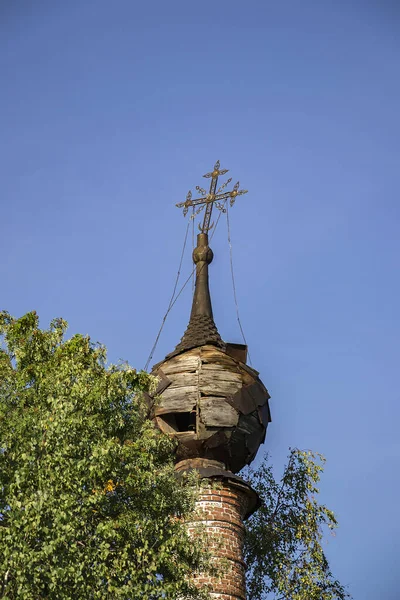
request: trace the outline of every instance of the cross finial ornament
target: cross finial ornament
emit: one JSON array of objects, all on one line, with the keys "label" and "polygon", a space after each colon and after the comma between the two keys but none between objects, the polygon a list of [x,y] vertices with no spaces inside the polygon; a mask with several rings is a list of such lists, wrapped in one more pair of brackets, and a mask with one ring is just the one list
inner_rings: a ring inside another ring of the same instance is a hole
[{"label": "cross finial ornament", "polygon": [[218,178],[229,171],[226,169],[220,169],[220,161],[217,161],[212,172],[207,173],[202,177],[211,178],[209,193],[200,186],[196,186],[196,190],[203,196],[193,199],[191,191],[188,192],[185,202],[176,204],[176,207],[183,208],[184,217],[188,212],[189,208],[193,206],[193,214],[190,218],[194,218],[198,214],[206,207],[203,223],[199,228],[202,233],[207,233],[213,227],[213,223],[210,224],[213,205],[223,212],[227,212],[225,206],[228,198],[232,207],[237,196],[247,193],[247,190],[239,190],[239,182],[236,183],[231,191],[224,191],[232,180],[231,177],[217,189]]}]

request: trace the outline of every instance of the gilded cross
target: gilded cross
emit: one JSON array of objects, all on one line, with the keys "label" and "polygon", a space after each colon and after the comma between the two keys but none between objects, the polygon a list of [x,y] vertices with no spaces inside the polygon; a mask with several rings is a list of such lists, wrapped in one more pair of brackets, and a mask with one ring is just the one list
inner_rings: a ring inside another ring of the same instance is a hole
[{"label": "gilded cross", "polygon": [[196,186],[196,190],[203,196],[193,199],[191,191],[188,192],[185,202],[176,204],[176,207],[183,208],[184,217],[188,212],[189,208],[193,206],[193,211],[192,219],[206,207],[203,223],[199,228],[202,233],[207,233],[213,227],[213,223],[210,224],[213,205],[223,212],[227,212],[225,206],[228,198],[232,207],[237,196],[247,193],[247,190],[239,190],[239,182],[236,183],[231,191],[224,191],[232,180],[231,177],[217,189],[218,181],[218,177],[227,173],[228,169],[220,169],[220,161],[217,161],[212,172],[206,174],[202,177],[211,178],[209,193],[200,186]]}]

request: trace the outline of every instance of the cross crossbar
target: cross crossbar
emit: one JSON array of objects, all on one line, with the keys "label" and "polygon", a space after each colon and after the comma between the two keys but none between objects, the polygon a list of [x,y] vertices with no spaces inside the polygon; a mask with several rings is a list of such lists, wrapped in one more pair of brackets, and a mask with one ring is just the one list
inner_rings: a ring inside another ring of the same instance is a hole
[{"label": "cross crossbar", "polygon": [[223,191],[233,179],[231,177],[217,189],[218,182],[218,178],[229,171],[226,169],[220,169],[220,161],[217,161],[212,172],[206,173],[203,177],[211,179],[209,192],[197,185],[196,189],[202,196],[193,199],[191,191],[188,192],[185,202],[175,204],[179,208],[183,208],[183,213],[185,217],[190,207],[193,207],[193,215],[190,217],[193,218],[205,208],[205,212],[203,222],[199,228],[202,233],[206,233],[214,226],[211,222],[212,209],[215,203],[216,208],[226,213],[225,203],[229,200],[232,207],[237,197],[244,194],[249,190],[239,190],[239,182],[236,183],[231,191]]}]

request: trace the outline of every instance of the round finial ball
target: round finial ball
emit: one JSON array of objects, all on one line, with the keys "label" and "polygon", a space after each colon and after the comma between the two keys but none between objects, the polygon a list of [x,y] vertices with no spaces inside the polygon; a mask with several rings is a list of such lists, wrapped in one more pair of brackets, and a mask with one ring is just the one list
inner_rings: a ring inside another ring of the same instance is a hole
[{"label": "round finial ball", "polygon": [[218,170],[214,170],[212,173],[212,177],[214,177],[214,178],[218,176],[219,175],[219,171]]},{"label": "round finial ball", "polygon": [[205,262],[208,264],[212,263],[213,257],[213,253],[210,247],[208,246],[199,246],[194,249],[193,254],[193,260],[196,265],[199,262]]}]

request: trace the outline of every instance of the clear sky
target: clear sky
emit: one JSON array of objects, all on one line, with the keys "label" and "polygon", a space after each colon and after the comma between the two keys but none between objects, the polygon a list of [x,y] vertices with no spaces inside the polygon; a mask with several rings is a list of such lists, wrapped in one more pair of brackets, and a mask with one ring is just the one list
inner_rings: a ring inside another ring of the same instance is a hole
[{"label": "clear sky", "polygon": [[[188,1],[78,0],[2,0],[0,8],[0,185],[1,219],[0,305],[16,316],[36,308],[43,327],[56,315],[69,320],[71,333],[87,333],[108,346],[110,360],[125,359],[140,369],[145,364],[173,288],[186,224],[175,203],[184,200],[188,190],[208,182],[201,177],[218,160],[250,192],[239,199],[230,213],[238,300],[252,361],[271,393],[272,420],[264,449],[270,451],[278,474],[290,447],[310,448],[328,457],[321,498],[337,513],[341,527],[326,547],[334,572],[358,600],[398,600],[400,592],[399,439],[399,306],[400,4],[395,0],[369,1],[309,0],[192,2]],[[224,340],[241,342],[231,290],[225,223],[221,220],[212,243],[215,259],[210,268],[215,319]],[[177,344],[188,322],[191,290],[189,285],[170,314],[153,361],[161,360]],[[191,270],[189,252],[184,263],[183,280]]]}]

